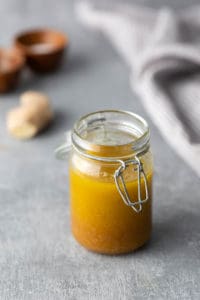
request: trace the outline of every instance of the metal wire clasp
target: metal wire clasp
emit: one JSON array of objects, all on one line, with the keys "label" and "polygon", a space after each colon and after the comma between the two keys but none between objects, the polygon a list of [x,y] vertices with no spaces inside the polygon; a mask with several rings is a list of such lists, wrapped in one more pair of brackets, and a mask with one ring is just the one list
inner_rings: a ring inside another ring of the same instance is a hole
[{"label": "metal wire clasp", "polygon": [[[120,160],[121,165],[119,167],[115,172],[114,177],[115,182],[117,189],[123,200],[125,204],[131,207],[135,212],[139,213],[142,209],[142,204],[146,202],[148,200],[149,196],[146,175],[144,171],[143,166],[140,160],[136,155],[135,159],[124,161]],[[138,191],[138,197],[137,201],[131,201],[124,179],[123,174],[128,165],[133,165],[133,170],[138,172],[137,173]],[[141,199],[141,182],[143,176],[145,191],[145,199]],[[137,168],[136,171],[134,166],[138,167]]]},{"label": "metal wire clasp", "polygon": [[72,144],[71,139],[71,131],[67,131],[65,134],[66,142],[60,146],[55,150],[55,154],[58,159],[62,160],[66,160],[68,156],[68,154],[71,149]]}]

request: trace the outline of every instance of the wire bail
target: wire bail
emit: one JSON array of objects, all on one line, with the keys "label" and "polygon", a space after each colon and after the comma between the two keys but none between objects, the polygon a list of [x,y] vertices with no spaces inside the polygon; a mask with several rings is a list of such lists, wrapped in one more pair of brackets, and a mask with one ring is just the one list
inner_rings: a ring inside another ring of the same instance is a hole
[{"label": "wire bail", "polygon": [[60,146],[56,148],[55,153],[57,159],[62,160],[66,160],[68,157],[68,155],[71,149],[72,144],[71,139],[71,132],[70,130],[65,133],[66,142]]},{"label": "wire bail", "polygon": [[[72,146],[76,149],[76,151],[85,157],[91,159],[102,162],[115,163],[120,163],[119,168],[115,171],[114,175],[114,179],[116,187],[122,199],[126,205],[131,207],[136,213],[142,212],[142,204],[148,201],[149,197],[148,187],[147,182],[147,178],[143,168],[143,165],[138,156],[143,154],[147,152],[148,148],[147,146],[143,151],[138,153],[134,157],[134,159],[126,160],[116,159],[114,158],[100,157],[87,153],[81,152],[73,143],[71,139],[71,133],[69,130],[66,134],[66,143],[57,148],[55,152],[57,158],[62,160],[66,160],[69,152]],[[136,171],[137,171],[138,193],[138,197],[137,201],[131,201],[127,188],[124,180],[123,173],[129,165],[133,165],[133,171]],[[141,193],[141,184],[142,178],[143,176],[145,191],[145,197],[143,200]],[[135,170],[134,166],[138,168]]]},{"label": "wire bail", "polygon": [[[121,166],[115,171],[114,178],[117,189],[123,200],[126,205],[129,206],[137,213],[141,212],[143,203],[147,202],[149,195],[146,175],[143,168],[143,165],[140,160],[136,155],[135,159],[124,161],[120,160]],[[134,202],[131,201],[129,194],[127,190],[123,175],[123,173],[129,165],[133,165],[133,170],[135,171],[134,165],[135,166],[137,166],[137,171],[138,191],[138,200]],[[141,183],[142,177],[143,177],[145,188],[145,198],[141,200]]]}]

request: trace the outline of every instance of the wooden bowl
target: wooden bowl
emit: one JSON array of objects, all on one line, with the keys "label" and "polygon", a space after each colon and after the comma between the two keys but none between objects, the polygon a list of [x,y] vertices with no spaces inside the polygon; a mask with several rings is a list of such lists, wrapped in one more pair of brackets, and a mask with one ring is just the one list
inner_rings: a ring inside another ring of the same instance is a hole
[{"label": "wooden bowl", "polygon": [[39,72],[49,72],[53,71],[58,68],[61,63],[64,51],[68,45],[68,37],[61,33],[53,30],[47,29],[42,29],[40,30],[34,30],[21,33],[15,37],[15,46],[22,51],[26,58],[27,65],[34,71]]},{"label": "wooden bowl", "polygon": [[21,53],[16,49],[15,48],[11,49],[6,49],[0,48],[0,93],[4,93],[9,91],[15,88],[17,85],[20,75],[20,74],[25,62],[25,60]]}]

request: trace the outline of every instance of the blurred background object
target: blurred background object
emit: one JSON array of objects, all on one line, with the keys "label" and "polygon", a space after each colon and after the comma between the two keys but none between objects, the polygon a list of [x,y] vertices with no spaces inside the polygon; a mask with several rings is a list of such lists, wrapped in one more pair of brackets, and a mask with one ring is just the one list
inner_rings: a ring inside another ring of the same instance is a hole
[{"label": "blurred background object", "polygon": [[103,10],[96,7],[91,3],[80,2],[76,8],[78,18],[86,25],[94,29],[98,29],[106,35],[129,66],[131,71],[130,79],[132,88],[140,97],[145,109],[165,139],[169,144],[196,173],[200,178],[200,95],[199,91],[200,79],[199,75],[200,63],[200,50],[199,46],[200,38],[200,27],[198,19],[200,15],[200,7],[192,7],[175,14],[173,10],[169,8],[162,8],[158,10],[131,5],[127,6],[117,5],[110,8],[109,6]]},{"label": "blurred background object", "polygon": [[24,66],[27,64],[33,71],[41,73],[46,73],[54,71],[61,65],[63,57],[64,51],[68,46],[68,39],[65,35],[60,32],[54,30],[46,29],[38,29],[17,34],[15,38],[13,36],[14,44],[12,49],[0,49],[0,92],[4,93],[14,89],[16,87],[19,80],[20,74]]},{"label": "blurred background object", "polygon": [[17,50],[13,48],[14,49],[6,49],[1,48],[0,51],[0,93],[4,93],[12,90],[17,86],[20,76],[23,66],[24,68],[25,61],[23,55]]},{"label": "blurred background object", "polygon": [[42,29],[33,30],[21,33],[18,34],[15,38],[15,46],[23,53],[26,58],[26,61],[29,67],[34,71],[44,73],[53,71],[57,69],[61,64],[61,62],[65,48],[68,46],[68,41],[67,37],[63,34],[54,30],[40,28]]},{"label": "blurred background object", "polygon": [[19,105],[8,112],[7,117],[7,129],[11,136],[15,137],[13,138],[24,140],[32,138],[47,127],[53,119],[53,112],[51,108],[49,99],[47,95],[45,94],[33,91],[25,91],[20,97],[20,101]]}]

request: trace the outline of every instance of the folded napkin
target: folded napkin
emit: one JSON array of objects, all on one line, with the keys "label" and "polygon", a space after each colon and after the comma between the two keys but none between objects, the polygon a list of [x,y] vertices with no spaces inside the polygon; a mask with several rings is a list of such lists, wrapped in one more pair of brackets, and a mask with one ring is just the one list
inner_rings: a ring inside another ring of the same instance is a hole
[{"label": "folded napkin", "polygon": [[101,30],[109,39],[130,67],[130,73],[131,85],[134,91],[138,93],[145,108],[152,120],[158,128],[165,139],[182,159],[200,176],[200,5],[183,11],[175,12],[166,7],[158,10],[130,5],[112,5],[112,7],[98,8],[91,3],[79,2],[76,6],[76,14],[81,22],[95,29]]}]

